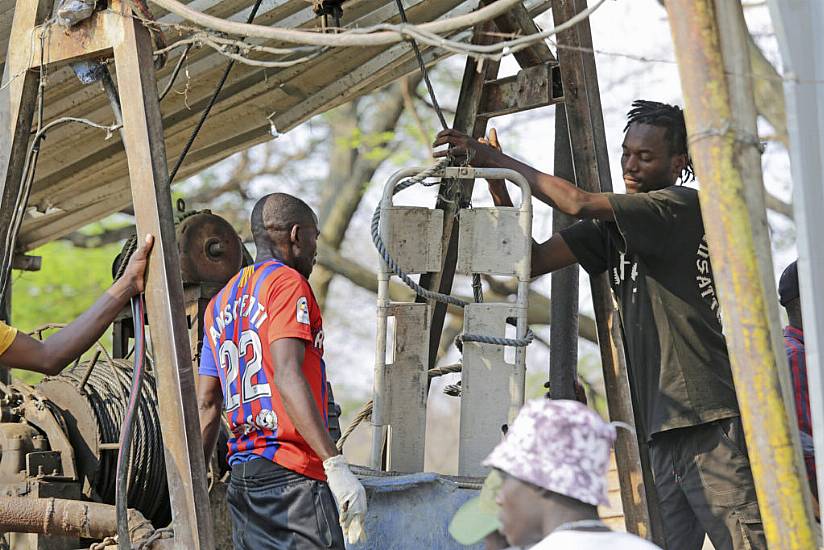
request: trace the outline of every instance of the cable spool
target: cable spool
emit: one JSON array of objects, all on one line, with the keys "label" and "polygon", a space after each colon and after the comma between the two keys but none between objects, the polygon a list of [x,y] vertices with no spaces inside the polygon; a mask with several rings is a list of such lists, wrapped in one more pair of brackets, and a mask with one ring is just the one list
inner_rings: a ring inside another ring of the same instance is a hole
[{"label": "cable spool", "polygon": [[[75,451],[78,473],[83,484],[83,496],[92,500],[112,504],[115,500],[115,480],[118,442],[129,395],[132,369],[130,362],[118,359],[108,359],[97,362],[85,362],[39,384],[37,389],[60,410],[65,421],[68,435]],[[147,369],[141,389],[142,394],[133,429],[133,442],[130,457],[128,503],[130,508],[136,508],[157,527],[167,525],[171,518],[159,416],[157,410],[157,397],[154,373]]]},{"label": "cable spool", "polygon": [[[244,263],[244,247],[238,234],[228,221],[208,210],[186,212],[179,215],[175,222],[177,243],[180,260],[181,276],[184,283],[209,283],[224,284],[239,271]],[[125,244],[113,263],[112,274],[115,280],[121,276],[130,257],[137,247],[137,239],[133,235]]]}]

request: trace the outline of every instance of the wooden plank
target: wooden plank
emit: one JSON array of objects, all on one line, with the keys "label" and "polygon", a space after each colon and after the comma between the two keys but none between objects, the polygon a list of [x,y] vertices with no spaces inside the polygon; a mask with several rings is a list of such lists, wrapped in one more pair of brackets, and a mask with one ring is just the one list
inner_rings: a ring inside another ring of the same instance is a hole
[{"label": "wooden plank", "polygon": [[[5,258],[12,253],[15,243],[10,237],[14,229],[11,222],[17,210],[17,199],[21,190],[24,167],[27,155],[33,116],[36,106],[37,89],[40,81],[38,73],[28,71],[33,36],[31,30],[47,16],[50,0],[21,0],[15,11],[12,35],[20,46],[9,52],[4,69],[0,97],[0,259]],[[0,272],[0,281],[6,280],[9,274]]]},{"label": "wooden plank", "polygon": [[516,113],[541,107],[552,105],[563,99],[561,95],[554,93],[559,87],[554,82],[560,83],[560,74],[557,68],[557,64],[547,64],[533,66],[522,70],[515,75],[494,80],[485,84],[485,97],[479,111],[478,117],[489,119],[493,117]]},{"label": "wooden plank", "polygon": [[53,24],[40,25],[34,30],[36,37],[43,33],[46,37],[42,44],[45,48],[45,52],[41,51],[41,40],[35,40],[32,44],[32,53],[29,59],[30,67],[39,67],[41,58],[45,60],[45,68],[55,64],[64,63],[69,60],[75,61],[89,58],[106,56],[110,55],[112,39],[108,31],[121,27],[116,20],[120,16],[106,10],[95,12],[91,17],[69,29]]},{"label": "wooden plank", "polygon": [[114,45],[115,66],[124,84],[119,90],[123,114],[124,130],[138,234],[152,233],[156,237],[148,268],[146,300],[155,358],[159,408],[176,547],[199,550],[213,549],[211,521],[206,484],[206,474],[195,395],[195,386],[188,340],[185,307],[175,235],[161,118],[154,77],[151,40],[147,31],[134,19],[121,19],[123,40]]}]

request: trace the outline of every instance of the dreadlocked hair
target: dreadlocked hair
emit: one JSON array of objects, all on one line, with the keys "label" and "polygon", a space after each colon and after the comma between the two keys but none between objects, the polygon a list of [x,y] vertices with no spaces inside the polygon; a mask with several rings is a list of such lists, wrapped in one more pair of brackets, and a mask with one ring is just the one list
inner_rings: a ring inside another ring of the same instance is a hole
[{"label": "dreadlocked hair", "polygon": [[666,138],[669,142],[670,152],[674,155],[685,154],[688,162],[680,175],[680,183],[688,183],[694,179],[694,174],[692,162],[688,148],[687,133],[683,111],[680,107],[659,102],[643,100],[635,100],[627,116],[627,123],[624,129],[625,133],[633,123],[644,124],[666,128]]}]

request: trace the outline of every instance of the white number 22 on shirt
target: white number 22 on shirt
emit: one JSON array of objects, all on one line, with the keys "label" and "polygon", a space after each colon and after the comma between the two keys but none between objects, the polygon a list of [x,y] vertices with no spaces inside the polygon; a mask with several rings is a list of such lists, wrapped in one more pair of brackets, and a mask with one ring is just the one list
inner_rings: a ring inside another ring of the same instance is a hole
[{"label": "white number 22 on shirt", "polygon": [[[260,338],[256,332],[248,330],[242,333],[239,340],[239,347],[231,340],[224,341],[219,350],[219,356],[221,367],[226,374],[226,385],[224,389],[225,399],[225,411],[229,412],[239,407],[241,400],[245,403],[264,396],[271,397],[271,387],[267,382],[252,384],[252,377],[262,370],[262,351]],[[238,387],[239,393],[233,394],[231,390],[232,384],[237,382],[240,372],[240,361],[242,357],[245,363],[242,375],[242,384]],[[251,346],[252,357],[249,357],[249,350]]]}]

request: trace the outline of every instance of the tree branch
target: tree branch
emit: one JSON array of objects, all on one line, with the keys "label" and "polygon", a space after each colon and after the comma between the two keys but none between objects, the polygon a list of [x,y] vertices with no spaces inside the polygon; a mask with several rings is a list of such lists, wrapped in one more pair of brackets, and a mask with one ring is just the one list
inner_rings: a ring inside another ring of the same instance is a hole
[{"label": "tree branch", "polygon": [[[352,151],[349,143],[341,139],[336,139],[334,147],[336,151],[332,156],[340,156],[350,153],[349,170],[344,181],[333,188],[336,193],[327,196],[320,210],[324,215],[321,226],[321,243],[333,250],[339,250],[351,220],[358,208],[369,183],[388,156],[373,156],[368,154],[370,150],[357,149]],[[386,147],[390,140],[381,138],[396,129],[404,110],[405,104],[401,84],[395,84],[389,88],[384,100],[374,109],[375,115],[368,130],[362,130],[363,134],[379,135],[380,140],[371,144],[371,148]],[[334,273],[321,266],[313,272],[311,280],[317,301],[322,308]],[[327,180],[327,187],[334,180],[340,181],[341,173],[332,163]],[[410,85],[417,85],[421,76],[411,77]],[[353,111],[352,116],[357,117],[357,113]],[[344,128],[350,127],[344,124]]]}]

